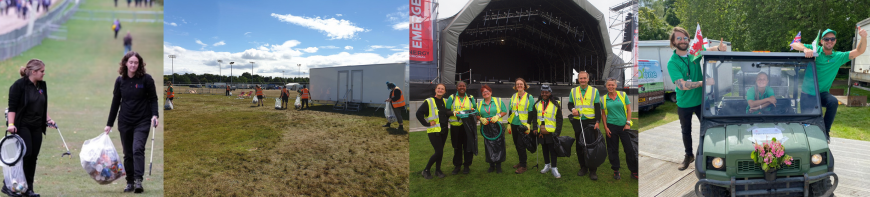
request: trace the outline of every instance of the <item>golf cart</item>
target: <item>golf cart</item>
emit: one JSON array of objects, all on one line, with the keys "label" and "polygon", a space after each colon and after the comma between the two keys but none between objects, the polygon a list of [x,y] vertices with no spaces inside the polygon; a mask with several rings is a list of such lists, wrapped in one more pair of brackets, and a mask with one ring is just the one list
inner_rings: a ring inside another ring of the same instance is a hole
[{"label": "golf cart", "polygon": [[[704,52],[702,63],[705,78],[714,81],[713,85],[703,87],[704,96],[702,106],[700,139],[695,162],[697,181],[694,189],[697,196],[733,196],[773,195],[780,196],[830,196],[836,188],[839,179],[834,172],[834,158],[829,149],[818,95],[807,95],[802,89],[811,89],[818,93],[818,84],[816,80],[814,59],[805,57],[802,53]],[[792,165],[783,165],[776,172],[774,181],[765,180],[765,170],[751,158],[755,143],[761,144],[775,137],[783,146],[786,153],[794,158]],[[761,109],[754,106],[751,112],[747,99],[756,100],[761,98],[746,95],[759,86],[765,90],[765,96],[771,91],[776,102]],[[755,81],[761,73],[768,75],[767,86]],[[831,176],[835,179],[832,185]]]}]

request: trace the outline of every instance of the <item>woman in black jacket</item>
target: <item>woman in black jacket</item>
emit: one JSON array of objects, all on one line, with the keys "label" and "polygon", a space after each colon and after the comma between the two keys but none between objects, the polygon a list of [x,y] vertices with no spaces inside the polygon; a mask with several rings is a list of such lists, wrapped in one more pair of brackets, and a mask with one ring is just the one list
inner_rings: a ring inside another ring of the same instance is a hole
[{"label": "woman in black jacket", "polygon": [[[33,59],[28,62],[26,66],[21,68],[19,72],[21,78],[14,82],[10,88],[9,93],[8,105],[9,107],[7,131],[14,134],[17,134],[24,140],[27,150],[22,161],[24,174],[27,181],[28,190],[24,194],[24,196],[40,196],[33,191],[33,182],[35,173],[36,163],[41,146],[43,137],[38,134],[45,134],[47,124],[55,125],[55,123],[50,117],[47,112],[47,95],[46,84],[43,80],[45,73],[45,64],[41,61],[37,59]],[[4,183],[3,193],[11,195]]]},{"label": "woman in black jacket", "polygon": [[146,74],[144,59],[136,52],[130,51],[123,58],[120,64],[119,72],[120,76],[115,80],[113,95],[108,122],[103,132],[110,133],[117,115],[118,121],[118,127],[123,148],[127,184],[123,192],[143,193],[142,181],[144,173],[145,147],[149,133],[149,126],[158,126],[158,108],[155,82],[151,75]]},{"label": "woman in black jacket", "polygon": [[[444,99],[443,97],[446,91],[446,86],[442,84],[437,84],[435,91],[435,96],[427,99],[421,106],[416,113],[417,118],[421,124],[427,127],[427,133],[430,141],[435,151],[427,163],[426,167],[422,172],[422,176],[427,179],[431,179],[432,176],[429,170],[434,163],[436,166],[435,176],[442,178],[446,175],[440,170],[443,154],[443,150],[448,134],[448,117],[453,115],[451,111],[446,108]],[[426,118],[430,113],[430,102],[434,102],[437,118],[429,117],[432,121],[427,121]]]}]

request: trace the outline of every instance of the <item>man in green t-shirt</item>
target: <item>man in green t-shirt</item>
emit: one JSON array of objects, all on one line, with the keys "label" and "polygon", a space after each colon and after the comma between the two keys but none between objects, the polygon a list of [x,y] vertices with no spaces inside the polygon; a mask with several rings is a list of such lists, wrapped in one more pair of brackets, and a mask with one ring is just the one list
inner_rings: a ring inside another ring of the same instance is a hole
[{"label": "man in green t-shirt", "polygon": [[[835,117],[838,105],[838,101],[829,91],[838,71],[839,67],[865,52],[867,41],[867,32],[859,27],[858,28],[861,38],[860,42],[854,51],[833,51],[833,48],[836,43],[836,31],[828,29],[822,33],[823,36],[821,50],[816,49],[816,51],[821,51],[815,59],[815,69],[807,69],[805,73],[802,85],[801,104],[802,113],[812,111],[818,98],[822,104],[827,110],[824,115],[826,137],[830,138],[830,129]],[[811,45],[799,43],[794,43],[790,45],[796,50],[803,51],[807,58],[813,58],[814,52]],[[812,80],[814,70],[818,80]],[[818,84],[818,93],[817,95],[814,84]]]},{"label": "man in green t-shirt", "polygon": [[[667,68],[670,77],[675,86],[678,110],[678,116],[680,121],[682,133],[682,137],[686,154],[684,160],[678,169],[682,171],[686,169],[690,163],[694,161],[694,155],[692,145],[691,126],[692,114],[695,114],[700,119],[701,112],[702,90],[702,85],[713,85],[714,81],[710,78],[705,83],[701,69],[700,62],[700,58],[694,61],[694,55],[688,54],[689,41],[690,37],[687,31],[680,27],[675,27],[669,39],[671,48],[675,48],[674,53],[669,60]],[[726,47],[723,40],[717,47],[713,47],[706,49],[709,51],[726,51]]]}]

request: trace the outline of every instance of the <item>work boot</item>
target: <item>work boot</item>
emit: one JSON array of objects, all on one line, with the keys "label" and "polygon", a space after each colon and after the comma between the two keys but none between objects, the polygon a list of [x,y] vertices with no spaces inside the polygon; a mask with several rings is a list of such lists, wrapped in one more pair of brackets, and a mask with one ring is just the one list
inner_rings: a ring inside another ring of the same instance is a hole
[{"label": "work boot", "polygon": [[399,125],[398,130],[400,131],[404,131],[403,125]]},{"label": "work boot", "polygon": [[434,178],[432,177],[430,172],[428,171],[430,170],[423,170],[425,171],[421,171],[423,172],[421,173],[424,178],[426,179],[430,179]]},{"label": "work boot", "polygon": [[679,166],[678,170],[682,171],[688,168],[689,164],[693,162],[695,160],[694,155],[685,155],[684,161],[682,162],[680,168]]},{"label": "work boot", "polygon": [[464,174],[469,174],[470,172],[470,166],[465,166],[462,172]]},{"label": "work boot", "polygon": [[134,180],[134,193],[141,193],[145,190],[144,189],[142,185],[142,179],[140,178]]},{"label": "work boot", "polygon": [[590,179],[594,181],[598,180],[598,177],[595,171],[591,171],[590,169]]},{"label": "work boot", "polygon": [[435,175],[436,176],[440,178],[443,178],[447,176],[442,172],[443,171],[438,170],[436,170]]},{"label": "work boot", "polygon": [[133,192],[134,188],[132,183],[128,183],[124,189],[123,191],[124,193]]},{"label": "work boot", "polygon": [[459,173],[461,168],[460,166],[456,166],[452,172],[450,173],[453,175],[455,175]]},{"label": "work boot", "polygon": [[515,170],[517,168],[520,167],[520,163],[517,164],[512,166]]},{"label": "work boot", "polygon": [[614,171],[613,177],[615,180],[619,180],[621,179],[621,175],[619,171]]},{"label": "work boot", "polygon": [[493,173],[491,172],[495,171],[495,165],[490,165],[489,170],[488,168],[487,173]]},{"label": "work boot", "polygon": [[526,167],[522,167],[522,165],[520,168],[519,166],[515,172],[517,174],[521,174],[525,172],[526,170],[527,172],[527,168]]},{"label": "work boot", "polygon": [[391,124],[390,123],[386,123],[386,124],[381,127],[391,127]]},{"label": "work boot", "polygon": [[34,190],[30,190],[28,191],[21,196],[34,197],[40,197],[40,194],[38,194],[34,192],[32,191]]},{"label": "work boot", "polygon": [[496,166],[496,173],[498,174],[502,173],[502,169],[500,164],[499,164],[497,165]]},{"label": "work boot", "polygon": [[545,174],[550,171],[550,164],[545,164],[545,165],[541,171],[540,172],[540,173]]},{"label": "work boot", "polygon": [[558,171],[556,167],[553,167],[551,170],[552,175],[556,178],[558,179],[561,178],[561,175]]},{"label": "work boot", "polygon": [[588,168],[584,167],[581,166],[581,168],[578,172],[577,175],[580,176],[585,176],[587,174],[588,170]]},{"label": "work boot", "polygon": [[4,185],[0,191],[2,191],[2,193],[12,197],[16,197],[21,195],[17,195],[19,194],[13,192]]}]

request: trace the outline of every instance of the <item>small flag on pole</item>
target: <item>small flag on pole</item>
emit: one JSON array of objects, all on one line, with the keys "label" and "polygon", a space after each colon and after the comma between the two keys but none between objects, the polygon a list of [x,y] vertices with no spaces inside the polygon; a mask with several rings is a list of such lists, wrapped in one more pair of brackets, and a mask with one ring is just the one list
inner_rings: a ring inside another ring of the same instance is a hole
[{"label": "small flag on pole", "polygon": [[812,43],[812,49],[814,53],[818,53],[819,42],[820,32],[821,34],[820,29],[818,33],[817,32],[817,37],[815,39]]},{"label": "small flag on pole", "polygon": [[[795,37],[791,43],[789,45],[796,43],[800,43],[801,41],[801,33],[799,30],[799,32]],[[793,46],[792,48],[791,46],[790,50],[794,50]]]},{"label": "small flag on pole", "polygon": [[706,51],[708,47],[709,41],[708,39],[703,36],[700,25],[698,23],[696,30],[696,31],[692,40],[689,44],[690,48],[688,52],[688,53],[694,55],[696,60],[697,59],[701,56],[699,52],[702,51]]}]

